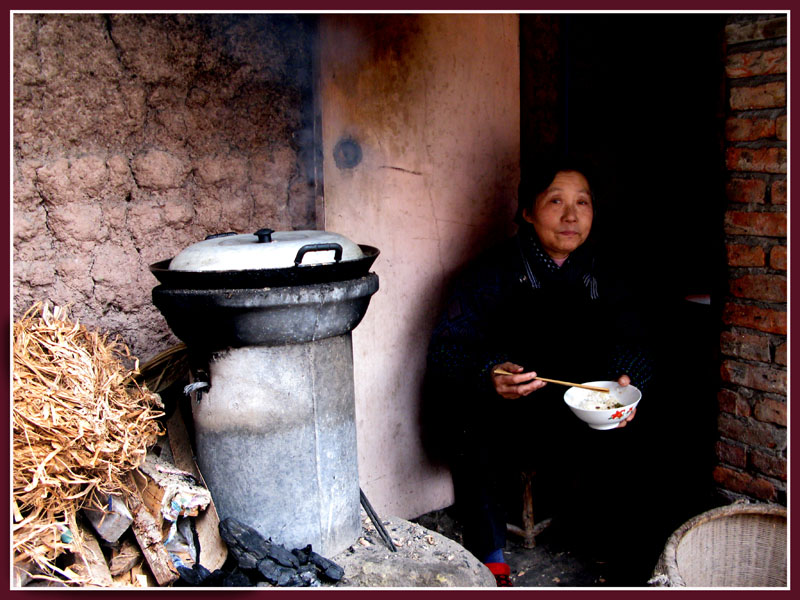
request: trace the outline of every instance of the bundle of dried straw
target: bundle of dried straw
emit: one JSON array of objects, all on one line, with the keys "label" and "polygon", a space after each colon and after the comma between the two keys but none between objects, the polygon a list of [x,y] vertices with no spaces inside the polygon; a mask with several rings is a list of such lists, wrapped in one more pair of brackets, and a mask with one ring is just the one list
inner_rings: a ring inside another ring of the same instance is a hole
[{"label": "bundle of dried straw", "polygon": [[45,304],[37,303],[20,319],[14,323],[13,338],[13,548],[16,561],[32,560],[45,571],[54,571],[74,580],[74,573],[61,571],[53,563],[57,556],[81,543],[75,514],[93,498],[110,493],[127,493],[126,474],[143,462],[147,450],[163,431],[157,419],[163,415],[161,400],[157,395],[136,384],[134,378],[138,371],[138,362],[125,344],[71,322],[65,308],[55,306],[51,312]]}]

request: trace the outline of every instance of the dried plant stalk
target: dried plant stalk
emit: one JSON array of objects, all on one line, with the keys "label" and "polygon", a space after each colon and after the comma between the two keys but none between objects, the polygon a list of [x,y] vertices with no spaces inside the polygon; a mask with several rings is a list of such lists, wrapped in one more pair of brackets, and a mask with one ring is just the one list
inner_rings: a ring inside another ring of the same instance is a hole
[{"label": "dried plant stalk", "polygon": [[81,543],[76,513],[98,494],[127,493],[126,475],[144,460],[147,450],[163,432],[158,418],[164,415],[159,396],[134,383],[139,364],[125,344],[70,321],[66,309],[36,303],[14,324],[13,337],[13,546],[15,561],[32,560],[45,571],[59,573],[73,583],[84,583],[71,572],[58,570],[52,562],[63,551],[74,551]]},{"label": "dried plant stalk", "polygon": [[160,393],[179,381],[188,381],[190,373],[188,350],[184,343],[180,343],[156,355],[141,366],[135,380],[155,393]]}]

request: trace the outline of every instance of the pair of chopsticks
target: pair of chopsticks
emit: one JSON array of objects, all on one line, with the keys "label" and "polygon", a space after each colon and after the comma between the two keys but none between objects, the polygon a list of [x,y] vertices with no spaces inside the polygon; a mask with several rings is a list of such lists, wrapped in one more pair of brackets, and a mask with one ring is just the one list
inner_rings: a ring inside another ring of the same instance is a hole
[{"label": "pair of chopsticks", "polygon": [[[532,379],[534,379],[566,386],[571,387],[575,387],[587,389],[600,392],[608,393],[611,391],[606,388],[591,386],[546,378],[537,376]],[[499,368],[493,371],[494,374],[507,375],[515,375],[515,374]]]}]

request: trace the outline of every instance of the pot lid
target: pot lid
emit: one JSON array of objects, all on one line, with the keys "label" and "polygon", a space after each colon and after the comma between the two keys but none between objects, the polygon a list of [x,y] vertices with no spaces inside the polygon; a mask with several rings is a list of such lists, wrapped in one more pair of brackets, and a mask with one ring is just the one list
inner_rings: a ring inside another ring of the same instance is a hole
[{"label": "pot lid", "polygon": [[170,261],[169,270],[188,271],[229,271],[271,269],[323,264],[360,259],[364,254],[358,245],[340,234],[324,231],[308,230],[277,232],[270,229],[262,229],[252,234],[241,234],[229,233],[213,235],[184,249]]}]

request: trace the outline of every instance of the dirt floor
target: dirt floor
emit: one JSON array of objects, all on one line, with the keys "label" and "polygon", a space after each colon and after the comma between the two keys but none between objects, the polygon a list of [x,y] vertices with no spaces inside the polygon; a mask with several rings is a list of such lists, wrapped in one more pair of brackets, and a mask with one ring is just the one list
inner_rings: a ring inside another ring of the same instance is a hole
[{"label": "dirt floor", "polygon": [[[554,522],[537,536],[535,547],[530,549],[523,547],[521,538],[509,533],[505,557],[511,568],[511,577],[514,587],[556,587],[560,588],[607,587],[649,587],[647,582],[658,558],[658,549],[654,548],[632,560],[631,555],[602,556],[598,553],[583,549],[573,541],[571,536],[566,535],[558,523]],[[462,543],[461,527],[452,515],[452,509],[445,509],[424,515],[413,521]]]}]

